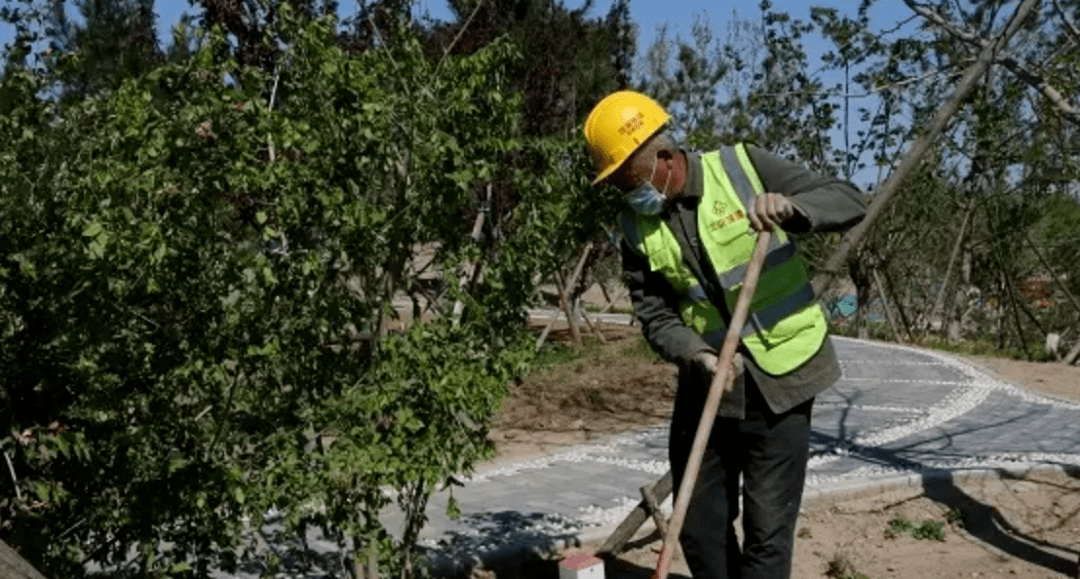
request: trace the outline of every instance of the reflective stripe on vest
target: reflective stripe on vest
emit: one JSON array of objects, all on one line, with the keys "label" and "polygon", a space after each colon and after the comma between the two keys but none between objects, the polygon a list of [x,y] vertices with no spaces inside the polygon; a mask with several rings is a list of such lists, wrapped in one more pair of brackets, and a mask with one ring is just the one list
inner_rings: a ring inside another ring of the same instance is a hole
[{"label": "reflective stripe on vest", "polygon": [[[784,374],[798,367],[816,353],[826,335],[827,321],[816,303],[794,240],[778,229],[773,236],[746,324],[740,331],[743,343],[762,369],[772,374]],[[754,244],[754,237],[746,234],[749,226],[746,210],[763,189],[744,147],[740,145],[702,156],[704,193],[697,212],[701,243],[718,276],[729,311],[733,310]],[[712,346],[719,347],[727,330],[717,308],[708,300],[701,285],[683,260],[676,238],[662,219],[624,212],[620,217],[620,226],[629,243],[648,258],[652,270],[662,273],[681,296],[680,313],[684,322],[700,334]]]}]

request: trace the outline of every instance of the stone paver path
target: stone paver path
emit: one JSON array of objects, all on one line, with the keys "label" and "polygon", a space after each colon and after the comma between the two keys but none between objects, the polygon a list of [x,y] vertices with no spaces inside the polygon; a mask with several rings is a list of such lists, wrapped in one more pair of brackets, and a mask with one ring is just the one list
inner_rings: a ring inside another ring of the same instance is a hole
[{"label": "stone paver path", "polygon": [[[953,356],[932,351],[834,337],[843,370],[841,381],[817,397],[812,420],[811,456],[807,481],[807,495],[905,477],[917,477],[929,473],[958,472],[997,468],[1017,469],[1038,466],[1080,466],[1080,404],[1039,396],[994,379]],[[445,498],[435,497],[422,541],[441,564],[503,554],[537,543],[555,544],[575,537],[604,535],[640,501],[639,487],[653,481],[667,471],[667,426],[630,433],[603,444],[582,446],[571,451],[483,472],[454,493],[466,516],[455,522],[445,519]]]},{"label": "stone paver path", "polygon": [[[1080,466],[1080,404],[1042,397],[996,380],[956,358],[943,353],[834,337],[843,370],[841,381],[817,397],[812,420],[811,454],[807,482],[807,495],[935,474],[1004,468],[1012,470],[1044,466]],[[451,570],[472,561],[519,555],[523,549],[553,546],[606,535],[640,500],[639,488],[667,472],[667,426],[626,433],[603,444],[584,445],[566,452],[481,471],[453,493],[465,516],[454,522],[445,517],[447,492],[433,496],[421,542],[436,569]],[[334,561],[338,546],[313,535],[308,545]],[[400,515],[387,513],[385,520],[391,530],[400,529]],[[307,576],[338,576],[334,572]]]}]

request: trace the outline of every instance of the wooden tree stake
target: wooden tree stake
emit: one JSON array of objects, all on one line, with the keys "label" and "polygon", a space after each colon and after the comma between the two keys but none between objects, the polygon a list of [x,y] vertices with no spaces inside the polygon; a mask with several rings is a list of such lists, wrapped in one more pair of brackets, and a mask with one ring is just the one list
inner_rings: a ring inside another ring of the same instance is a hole
[{"label": "wooden tree stake", "polygon": [[[635,508],[620,524],[598,551],[597,555],[614,557],[621,553],[631,538],[652,514],[651,507],[644,498]],[[652,485],[649,492],[657,504],[662,503],[673,490],[673,476],[670,470]],[[666,529],[662,532],[666,534]]]}]

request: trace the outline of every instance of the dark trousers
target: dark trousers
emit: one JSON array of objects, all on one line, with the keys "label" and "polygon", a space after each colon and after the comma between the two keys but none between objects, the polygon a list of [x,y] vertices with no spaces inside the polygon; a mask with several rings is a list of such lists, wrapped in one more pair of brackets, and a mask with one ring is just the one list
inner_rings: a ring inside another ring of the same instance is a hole
[{"label": "dark trousers", "polygon": [[[782,579],[790,577],[795,527],[802,497],[808,453],[812,399],[778,416],[770,410],[750,376],[745,374],[746,410],[744,419],[717,418],[701,466],[679,541],[694,579]],[[676,490],[681,483],[704,402],[705,388],[690,388],[686,383],[678,392],[672,421],[669,454]],[[739,513],[740,474],[742,482],[744,544],[739,548],[734,523]]]}]

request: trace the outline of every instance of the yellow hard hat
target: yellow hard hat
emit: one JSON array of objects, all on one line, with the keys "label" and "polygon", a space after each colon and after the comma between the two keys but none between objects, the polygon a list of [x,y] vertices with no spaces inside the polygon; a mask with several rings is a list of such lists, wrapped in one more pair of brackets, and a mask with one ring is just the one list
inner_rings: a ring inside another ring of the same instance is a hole
[{"label": "yellow hard hat", "polygon": [[650,97],[634,91],[620,91],[608,95],[593,108],[584,124],[584,134],[593,161],[599,172],[592,184],[599,183],[620,167],[638,147],[656,133],[670,118],[667,112]]}]

